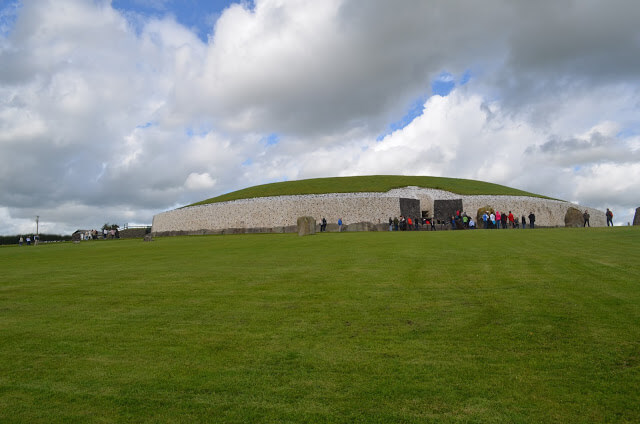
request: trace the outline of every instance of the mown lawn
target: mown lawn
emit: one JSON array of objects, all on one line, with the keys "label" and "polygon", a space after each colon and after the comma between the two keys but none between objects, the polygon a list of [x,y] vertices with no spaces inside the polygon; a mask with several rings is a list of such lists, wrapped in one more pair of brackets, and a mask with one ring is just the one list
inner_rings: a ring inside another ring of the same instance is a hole
[{"label": "mown lawn", "polygon": [[433,422],[546,423],[640,422],[640,228],[615,228],[396,233],[331,233],[305,237],[290,234],[159,238],[149,244],[136,239],[0,248],[0,423],[134,422],[415,423]]}]

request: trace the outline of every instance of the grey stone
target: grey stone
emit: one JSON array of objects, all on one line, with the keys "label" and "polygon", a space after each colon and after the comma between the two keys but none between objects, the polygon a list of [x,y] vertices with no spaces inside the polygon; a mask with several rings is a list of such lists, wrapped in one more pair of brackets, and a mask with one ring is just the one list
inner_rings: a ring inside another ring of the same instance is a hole
[{"label": "grey stone", "polygon": [[633,221],[633,225],[636,226],[640,226],[640,207],[638,207],[635,212],[635,215]]},{"label": "grey stone", "polygon": [[463,204],[462,199],[452,199],[450,200],[434,200],[434,218],[437,219],[449,222],[451,217],[456,215],[456,211],[463,212]]},{"label": "grey stone", "polygon": [[143,240],[143,241],[148,242],[153,241],[153,238],[151,234],[145,234]]},{"label": "grey stone", "polygon": [[569,207],[565,215],[564,221],[565,223],[565,227],[584,227],[584,221],[583,212],[573,207]]},{"label": "grey stone", "polygon": [[399,198],[400,215],[413,218],[421,216],[420,201],[416,199],[404,198]]},{"label": "grey stone", "polygon": [[311,235],[316,233],[316,221],[314,217],[309,216],[297,217],[297,231],[299,236]]},{"label": "grey stone", "polygon": [[[373,224],[369,222],[359,222],[357,223],[353,223],[348,226],[348,231],[352,231],[358,232],[365,231],[369,231],[373,228]],[[343,225],[343,231],[347,231],[344,227]]]}]

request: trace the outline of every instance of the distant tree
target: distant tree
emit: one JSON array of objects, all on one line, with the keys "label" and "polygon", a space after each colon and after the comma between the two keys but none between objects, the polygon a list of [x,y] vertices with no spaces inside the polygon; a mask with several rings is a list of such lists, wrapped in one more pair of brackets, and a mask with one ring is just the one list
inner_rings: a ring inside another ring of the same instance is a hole
[{"label": "distant tree", "polygon": [[113,224],[105,223],[102,227],[101,229],[104,230],[114,230],[119,229],[119,225],[115,224]]}]

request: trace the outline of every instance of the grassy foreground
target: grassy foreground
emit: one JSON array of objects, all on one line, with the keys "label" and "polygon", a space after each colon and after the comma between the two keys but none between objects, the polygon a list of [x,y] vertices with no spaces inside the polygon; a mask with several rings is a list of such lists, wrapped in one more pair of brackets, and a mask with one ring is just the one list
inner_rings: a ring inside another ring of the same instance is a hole
[{"label": "grassy foreground", "polygon": [[420,176],[374,175],[366,176],[319,178],[272,183],[250,187],[198,202],[188,206],[251,198],[290,195],[367,192],[386,192],[392,189],[413,186],[443,190],[464,195],[504,195],[549,198],[540,195],[497,184],[474,180],[442,177]]},{"label": "grassy foreground", "polygon": [[160,238],[149,244],[138,240],[101,241],[0,249],[0,423],[142,422],[415,423],[434,422],[545,423],[640,422],[640,229],[616,228],[397,233],[333,233],[304,237],[289,234]]}]

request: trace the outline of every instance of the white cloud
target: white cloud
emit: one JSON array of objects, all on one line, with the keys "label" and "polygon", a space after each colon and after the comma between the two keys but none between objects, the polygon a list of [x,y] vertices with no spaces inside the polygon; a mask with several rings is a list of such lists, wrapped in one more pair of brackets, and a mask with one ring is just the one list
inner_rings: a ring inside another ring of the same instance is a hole
[{"label": "white cloud", "polygon": [[[168,15],[163,18],[138,16],[135,27],[106,1],[32,0],[17,8],[13,2],[0,10],[0,205],[10,233],[38,214],[53,231],[98,226],[105,222],[150,222],[153,213],[254,184],[306,177],[366,174],[425,174],[482,179],[601,207],[630,211],[638,199],[640,60],[640,4],[622,0],[581,4],[511,2],[407,2],[332,0],[313,2],[298,0],[256,0],[254,7],[234,5],[222,11],[208,44]],[[428,97],[432,81],[451,83],[468,71],[473,78],[444,97],[431,96],[413,122],[376,142],[416,99]],[[275,133],[277,144],[263,141]]]},{"label": "white cloud", "polygon": [[185,182],[185,188],[188,190],[199,190],[210,189],[215,186],[215,180],[207,173],[197,174],[199,173],[190,173]]}]

